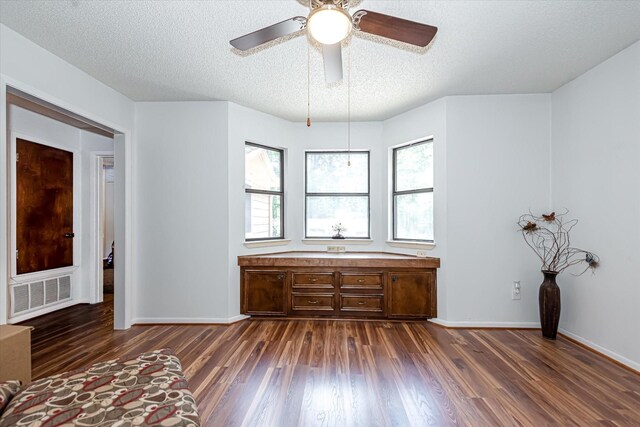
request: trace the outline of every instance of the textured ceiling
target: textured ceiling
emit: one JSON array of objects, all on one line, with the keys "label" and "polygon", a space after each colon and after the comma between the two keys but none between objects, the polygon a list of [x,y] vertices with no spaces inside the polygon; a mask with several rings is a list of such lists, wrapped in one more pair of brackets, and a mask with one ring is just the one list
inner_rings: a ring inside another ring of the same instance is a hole
[{"label": "textured ceiling", "polygon": [[[349,51],[352,56],[351,102],[353,120],[381,120],[446,95],[550,92],[636,41],[640,39],[640,1],[387,1],[365,0],[356,6],[438,26],[438,35],[425,51],[417,52],[388,45],[376,40],[353,36],[345,50],[345,82],[328,86],[324,81],[320,52],[313,45],[310,50],[312,119],[318,121],[341,121],[346,119]],[[242,56],[231,49],[228,40],[294,16],[308,14],[302,0],[268,1],[77,1],[1,1],[0,6],[1,22],[134,100],[140,101],[228,100],[293,121],[305,121],[307,106],[307,39],[303,35]]]}]

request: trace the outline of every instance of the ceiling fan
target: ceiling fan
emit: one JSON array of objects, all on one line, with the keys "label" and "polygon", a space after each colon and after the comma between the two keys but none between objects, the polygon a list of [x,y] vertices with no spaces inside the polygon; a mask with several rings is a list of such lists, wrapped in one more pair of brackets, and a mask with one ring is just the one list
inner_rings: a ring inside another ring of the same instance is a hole
[{"label": "ceiling fan", "polygon": [[342,62],[341,41],[348,37],[353,30],[359,31],[410,44],[421,47],[426,47],[436,35],[437,27],[411,21],[367,10],[359,10],[351,15],[349,11],[349,0],[310,0],[310,12],[308,17],[297,16],[232,40],[230,44],[237,49],[245,51],[259,46],[263,44],[305,29],[313,39],[322,45],[325,79],[329,83],[340,81],[343,75]]}]

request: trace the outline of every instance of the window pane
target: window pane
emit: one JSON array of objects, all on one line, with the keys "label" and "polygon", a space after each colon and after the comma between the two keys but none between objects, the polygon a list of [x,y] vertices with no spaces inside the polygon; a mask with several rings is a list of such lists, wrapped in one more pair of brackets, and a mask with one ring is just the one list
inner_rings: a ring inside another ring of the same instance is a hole
[{"label": "window pane", "polygon": [[368,153],[360,153],[350,153],[351,166],[348,166],[348,157],[347,153],[307,153],[306,161],[307,175],[306,177],[307,181],[306,185],[308,193],[368,193],[368,173],[369,169],[368,160]]},{"label": "window pane", "polygon": [[433,241],[434,237],[433,230],[433,192],[419,193],[400,195],[394,196],[394,200],[395,235],[395,239],[428,240]]},{"label": "window pane", "polygon": [[282,238],[281,219],[282,203],[281,196],[277,195],[259,194],[246,193],[245,198],[245,228],[245,239],[270,238]]},{"label": "window pane", "polygon": [[356,237],[365,238],[369,237],[369,201],[367,196],[325,197],[309,196],[307,199],[307,206],[306,237],[332,237],[335,233],[331,228],[339,222],[347,229],[341,234],[346,237]]},{"label": "window pane", "polygon": [[271,191],[281,191],[281,181],[280,177],[281,171],[281,152],[277,150],[271,150],[250,145],[245,145],[245,187],[249,189],[255,189]]},{"label": "window pane", "polygon": [[433,143],[429,142],[416,145],[396,149],[395,180],[395,191],[401,191],[428,188],[433,188]]}]

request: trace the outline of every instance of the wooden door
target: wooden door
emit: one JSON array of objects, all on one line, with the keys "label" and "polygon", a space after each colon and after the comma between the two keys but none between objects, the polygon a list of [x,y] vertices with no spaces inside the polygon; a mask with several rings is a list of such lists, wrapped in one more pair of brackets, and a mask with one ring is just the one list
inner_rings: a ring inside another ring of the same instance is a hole
[{"label": "wooden door", "polygon": [[73,265],[73,153],[17,138],[16,145],[16,225],[17,273],[22,274],[64,267]]},{"label": "wooden door", "polygon": [[244,314],[269,315],[286,315],[286,271],[280,271],[246,270],[242,272],[241,295],[242,300],[241,311]]},{"label": "wooden door", "polygon": [[389,317],[415,318],[436,317],[437,313],[436,288],[435,271],[419,271],[414,272],[389,272],[389,290],[388,294],[389,302]]}]

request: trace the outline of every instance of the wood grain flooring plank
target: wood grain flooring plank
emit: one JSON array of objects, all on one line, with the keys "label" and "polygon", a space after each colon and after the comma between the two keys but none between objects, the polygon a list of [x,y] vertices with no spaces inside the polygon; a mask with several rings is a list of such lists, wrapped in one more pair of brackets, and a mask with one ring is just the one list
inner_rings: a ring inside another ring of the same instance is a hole
[{"label": "wood grain flooring plank", "polygon": [[112,296],[106,296],[104,304],[75,306],[22,323],[36,327],[32,335],[32,362],[35,379],[122,356],[129,356],[164,347],[170,347],[180,358],[205,426],[465,426],[640,426],[640,376],[562,337],[555,341],[544,340],[536,330],[480,330],[448,329],[426,322],[299,319],[250,319],[231,325],[139,325],[125,331],[113,331]]}]

